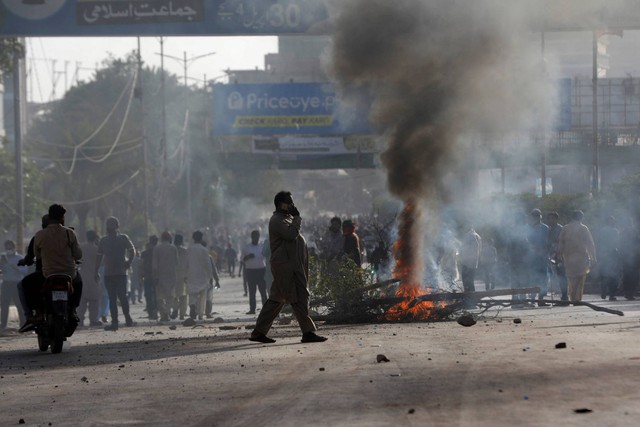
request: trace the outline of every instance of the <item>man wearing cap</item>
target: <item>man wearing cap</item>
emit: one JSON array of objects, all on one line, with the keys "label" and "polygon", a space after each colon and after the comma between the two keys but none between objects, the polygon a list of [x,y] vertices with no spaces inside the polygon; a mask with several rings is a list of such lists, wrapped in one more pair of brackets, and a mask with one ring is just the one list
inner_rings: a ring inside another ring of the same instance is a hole
[{"label": "man wearing cap", "polygon": [[309,268],[308,263],[308,254],[306,242],[300,233],[301,221],[300,213],[295,206],[290,192],[282,191],[276,194],[274,201],[276,210],[271,217],[269,224],[269,241],[271,252],[270,263],[273,276],[273,281],[270,294],[259,315],[254,329],[249,340],[264,343],[274,343],[275,340],[267,336],[273,322],[287,302],[291,305],[302,332],[302,343],[324,342],[328,339],[315,334],[316,326],[309,315],[309,292],[307,286]]},{"label": "man wearing cap", "polygon": [[117,218],[113,217],[108,217],[105,224],[107,235],[100,240],[98,248],[95,276],[98,277],[98,269],[104,259],[104,281],[107,291],[109,299],[111,318],[111,324],[106,326],[104,330],[111,331],[115,331],[119,328],[118,313],[118,299],[120,302],[127,326],[133,326],[134,323],[130,315],[128,298],[127,297],[127,272],[130,267],[135,255],[135,250],[131,241],[127,235],[119,233],[119,222]]},{"label": "man wearing cap", "polygon": [[531,211],[530,216],[528,236],[529,249],[528,253],[529,257],[529,286],[539,287],[540,291],[538,295],[531,295],[539,300],[538,305],[543,306],[548,305],[542,301],[547,294],[548,288],[548,264],[549,228],[546,224],[542,223],[542,214],[540,210],[536,208]]}]

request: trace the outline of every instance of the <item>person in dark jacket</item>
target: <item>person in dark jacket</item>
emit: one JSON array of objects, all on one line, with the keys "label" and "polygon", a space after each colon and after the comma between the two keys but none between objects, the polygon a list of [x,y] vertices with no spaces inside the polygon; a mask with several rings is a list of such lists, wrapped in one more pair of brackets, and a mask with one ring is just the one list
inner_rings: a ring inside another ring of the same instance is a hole
[{"label": "person in dark jacket", "polygon": [[342,225],[343,234],[344,238],[344,252],[345,256],[353,261],[357,266],[361,266],[360,243],[359,236],[355,232],[355,224],[350,220],[345,220]]}]

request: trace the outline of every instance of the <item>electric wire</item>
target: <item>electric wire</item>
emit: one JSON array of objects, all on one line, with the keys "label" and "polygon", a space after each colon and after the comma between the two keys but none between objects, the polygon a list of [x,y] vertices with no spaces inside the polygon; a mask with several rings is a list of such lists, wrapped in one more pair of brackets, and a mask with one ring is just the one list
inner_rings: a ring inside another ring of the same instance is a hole
[{"label": "electric wire", "polygon": [[93,163],[101,163],[107,160],[111,155],[114,151],[119,142],[123,132],[125,126],[128,121],[130,111],[132,103],[134,96],[135,81],[137,78],[137,74],[136,74],[132,88],[129,97],[127,105],[124,116],[122,120],[120,128],[116,137],[109,151],[103,156],[96,159],[92,158],[88,156],[83,152],[81,147],[81,153],[85,159]]},{"label": "electric wire", "polygon": [[[53,143],[37,139],[35,139],[28,142],[33,143],[50,146],[70,149],[74,147],[67,144],[61,144]],[[93,146],[83,147],[84,150],[101,150],[112,146],[109,144],[107,145],[99,145]],[[120,147],[140,141],[143,137],[139,136],[120,143],[119,145]]]},{"label": "electric wire", "polygon": [[[47,52],[43,44],[42,38],[38,38],[38,41],[45,60],[45,63],[48,63],[50,61],[47,55]],[[50,73],[50,81],[52,82],[52,86],[55,84],[54,81],[55,76],[53,72],[46,67],[44,68],[47,69],[47,73]],[[51,97],[47,102],[51,102],[52,101]]]},{"label": "electric wire", "polygon": [[51,203],[56,203],[66,205],[76,205],[90,203],[105,198],[121,189],[122,188],[136,177],[140,172],[140,168],[128,178],[122,183],[103,194],[89,199],[76,201],[65,201],[61,202],[57,200],[49,200],[45,199],[46,202]]},{"label": "electric wire", "polygon": [[[173,186],[180,180],[184,173],[187,160],[185,154],[186,150],[185,149],[186,133],[188,124],[189,116],[189,112],[188,108],[185,112],[185,117],[182,130],[181,141],[179,145],[180,156],[180,164],[177,176],[173,179],[167,177],[167,179]],[[176,152],[171,158],[175,157],[178,151],[177,149]]]},{"label": "electric wire", "polygon": [[173,154],[171,154],[166,158],[171,159],[172,159],[176,157],[179,153],[181,154],[184,149],[186,130],[189,118],[189,110],[187,109],[185,113],[185,117],[184,119],[183,126],[181,134],[180,141]]},{"label": "electric wire", "polygon": [[113,107],[104,120],[92,134],[83,141],[73,147],[73,158],[71,162],[71,165],[67,171],[63,167],[63,172],[67,175],[71,175],[73,172],[77,158],[78,151],[86,144],[92,140],[104,127],[116,110],[117,106],[119,105],[125,94],[129,86],[131,86],[131,93],[135,92],[134,91],[135,85],[135,81],[137,78],[137,71],[138,70],[134,71],[130,80],[125,86],[122,91]]},{"label": "electric wire", "polygon": [[[73,158],[48,158],[44,157],[28,156],[28,159],[34,161],[47,161],[56,162],[71,161]],[[118,151],[114,151],[111,155],[117,155],[127,153],[139,149],[143,144],[138,144],[133,146],[122,149]],[[84,158],[80,158],[76,161],[86,161],[90,159]]]},{"label": "electric wire", "polygon": [[[44,100],[42,92],[42,86],[39,77],[38,69],[36,60],[31,60],[32,66],[32,71],[33,75],[35,78],[39,96],[40,101]],[[31,38],[28,38],[29,48],[30,51],[34,51],[33,43]],[[32,96],[33,98],[33,93]]]}]

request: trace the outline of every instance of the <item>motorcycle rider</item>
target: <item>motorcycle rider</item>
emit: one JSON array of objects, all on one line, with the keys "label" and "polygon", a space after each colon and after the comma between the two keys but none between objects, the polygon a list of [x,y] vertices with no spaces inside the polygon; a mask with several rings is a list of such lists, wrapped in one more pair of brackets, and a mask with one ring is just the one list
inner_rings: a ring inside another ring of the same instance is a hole
[{"label": "motorcycle rider", "polygon": [[70,321],[77,326],[78,318],[75,310],[79,305],[82,292],[82,280],[75,264],[82,259],[82,252],[75,233],[72,229],[64,226],[66,209],[62,205],[54,204],[49,207],[49,223],[47,227],[37,232],[34,238],[34,252],[37,259],[42,259],[42,273],[45,278],[57,274],[64,274],[71,277],[73,290],[70,296],[70,301],[72,310]]},{"label": "motorcycle rider", "polygon": [[[42,317],[35,315],[33,311],[38,305],[40,294],[40,290],[44,281],[44,277],[42,273],[42,260],[35,258],[34,247],[35,236],[31,238],[28,246],[27,253],[18,263],[19,266],[32,266],[35,262],[35,271],[24,277],[18,284],[18,291],[19,297],[26,320],[25,324],[19,329],[19,332],[26,332],[32,330],[36,324],[42,321]],[[48,224],[48,213],[42,216],[42,229],[46,228]]]}]

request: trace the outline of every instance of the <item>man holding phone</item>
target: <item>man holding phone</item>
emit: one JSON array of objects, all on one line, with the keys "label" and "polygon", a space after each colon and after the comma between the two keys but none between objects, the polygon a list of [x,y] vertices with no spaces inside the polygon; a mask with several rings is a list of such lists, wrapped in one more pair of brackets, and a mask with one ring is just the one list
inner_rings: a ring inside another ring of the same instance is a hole
[{"label": "man holding phone", "polygon": [[249,340],[263,343],[275,343],[274,339],[267,337],[273,322],[286,303],[290,303],[297,319],[302,332],[302,342],[306,343],[327,341],[327,338],[315,334],[316,326],[309,315],[309,293],[307,285],[309,267],[308,262],[308,254],[306,242],[300,233],[301,221],[300,213],[295,206],[290,192],[282,191],[276,194],[274,201],[276,210],[271,217],[269,224],[269,241],[271,252],[270,262],[273,278],[270,294],[258,317],[255,328],[251,334]]}]

